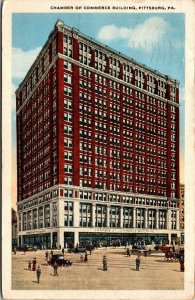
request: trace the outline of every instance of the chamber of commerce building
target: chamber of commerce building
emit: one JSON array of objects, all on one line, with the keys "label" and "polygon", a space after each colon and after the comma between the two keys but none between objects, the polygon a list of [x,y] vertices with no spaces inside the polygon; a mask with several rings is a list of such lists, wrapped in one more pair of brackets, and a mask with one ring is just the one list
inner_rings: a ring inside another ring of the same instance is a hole
[{"label": "chamber of commerce building", "polygon": [[149,68],[81,33],[78,29],[65,26],[62,21],[57,21],[45,44],[16,92],[17,122],[17,160],[18,194],[17,204],[18,216],[19,244],[33,244],[49,246],[55,245],[63,247],[70,242],[78,243],[85,241],[105,241],[109,244],[118,239],[122,243],[144,240],[148,242],[172,241],[180,236],[179,219],[179,87],[178,81]]}]

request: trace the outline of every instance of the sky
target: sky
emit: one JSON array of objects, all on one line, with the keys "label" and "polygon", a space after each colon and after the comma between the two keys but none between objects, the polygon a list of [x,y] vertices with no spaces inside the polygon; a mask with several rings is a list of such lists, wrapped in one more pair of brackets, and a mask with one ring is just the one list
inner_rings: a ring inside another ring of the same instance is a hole
[{"label": "sky", "polygon": [[184,55],[185,51],[184,47],[185,35],[185,17],[183,13],[167,14],[161,13],[157,14],[139,13],[141,14],[117,13],[99,13],[95,14],[87,13],[13,13],[12,18],[12,123],[13,175],[12,185],[13,205],[15,201],[16,189],[16,131],[15,100],[15,91],[25,76],[48,37],[58,19],[64,21],[64,24],[79,29],[79,31],[91,37],[141,63],[153,69],[170,76],[180,82],[180,170],[180,181],[184,183],[184,117],[185,110],[184,101]]}]

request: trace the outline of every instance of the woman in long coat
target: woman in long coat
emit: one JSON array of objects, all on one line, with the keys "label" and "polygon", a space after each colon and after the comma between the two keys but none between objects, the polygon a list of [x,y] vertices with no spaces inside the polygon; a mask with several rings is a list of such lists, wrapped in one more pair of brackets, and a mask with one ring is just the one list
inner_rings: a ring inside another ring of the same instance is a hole
[{"label": "woman in long coat", "polygon": [[36,271],[36,265],[37,261],[36,263],[36,258],[34,258],[32,262],[32,271]]},{"label": "woman in long coat", "polygon": [[85,253],[84,262],[87,262],[88,260],[88,256],[87,252]]}]

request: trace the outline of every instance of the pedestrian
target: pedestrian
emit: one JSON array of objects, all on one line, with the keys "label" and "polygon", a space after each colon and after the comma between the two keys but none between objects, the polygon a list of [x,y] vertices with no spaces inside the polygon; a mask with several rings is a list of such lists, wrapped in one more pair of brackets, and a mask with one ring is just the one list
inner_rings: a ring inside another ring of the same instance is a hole
[{"label": "pedestrian", "polygon": [[91,245],[89,250],[90,252],[90,256],[92,251],[91,247]]},{"label": "pedestrian", "polygon": [[80,258],[80,262],[82,262],[83,264],[84,260],[83,255],[81,255]]},{"label": "pedestrian", "polygon": [[88,260],[88,256],[87,252],[85,252],[85,256],[84,261],[87,262]]},{"label": "pedestrian", "polygon": [[62,248],[62,254],[64,257],[64,252],[65,252],[64,248]]},{"label": "pedestrian", "polygon": [[30,259],[28,262],[28,270],[31,270],[31,265],[32,263]]},{"label": "pedestrian", "polygon": [[16,247],[14,247],[14,253],[16,256]]},{"label": "pedestrian", "polygon": [[140,263],[140,259],[139,254],[136,259],[136,271],[139,271]]},{"label": "pedestrian", "polygon": [[181,255],[179,260],[180,264],[180,272],[184,272],[184,255]]},{"label": "pedestrian", "polygon": [[104,254],[103,258],[102,263],[103,261],[103,271],[107,271],[107,258]]},{"label": "pedestrian", "polygon": [[128,247],[126,250],[127,257],[128,255],[130,258],[130,251]]},{"label": "pedestrian", "polygon": [[39,265],[36,272],[37,276],[37,282],[40,283],[41,270],[40,265]]},{"label": "pedestrian", "polygon": [[49,254],[48,249],[45,253],[45,256],[47,262],[48,260]]},{"label": "pedestrian", "polygon": [[54,270],[54,276],[58,276],[58,265],[56,261],[55,262],[53,266]]},{"label": "pedestrian", "polygon": [[32,262],[32,271],[36,271],[36,264],[37,262],[35,257]]}]

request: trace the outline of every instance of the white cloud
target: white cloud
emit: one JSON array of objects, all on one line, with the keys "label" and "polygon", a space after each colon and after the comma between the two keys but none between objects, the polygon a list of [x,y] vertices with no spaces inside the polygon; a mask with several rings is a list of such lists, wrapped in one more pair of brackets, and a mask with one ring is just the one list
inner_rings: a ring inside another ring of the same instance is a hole
[{"label": "white cloud", "polygon": [[115,25],[107,25],[101,28],[98,34],[98,38],[105,42],[106,41],[110,41],[114,40],[125,39],[128,47],[133,48],[141,48],[147,51],[151,51],[153,46],[158,43],[160,43],[165,36],[168,28],[168,24],[160,17],[152,17],[137,25],[133,28],[122,27],[118,27]]},{"label": "white cloud", "polygon": [[33,49],[32,49],[28,51],[23,51],[22,49],[18,48],[13,48],[12,51],[12,77],[15,78],[23,78],[26,74],[30,68],[32,64],[36,58],[41,49],[41,47]]},{"label": "white cloud", "polygon": [[98,34],[98,38],[102,40],[109,41],[116,39],[126,38],[131,35],[130,34],[131,30],[127,28],[123,27],[119,28],[117,26],[113,25],[107,25],[103,27],[102,27],[99,32]]}]

